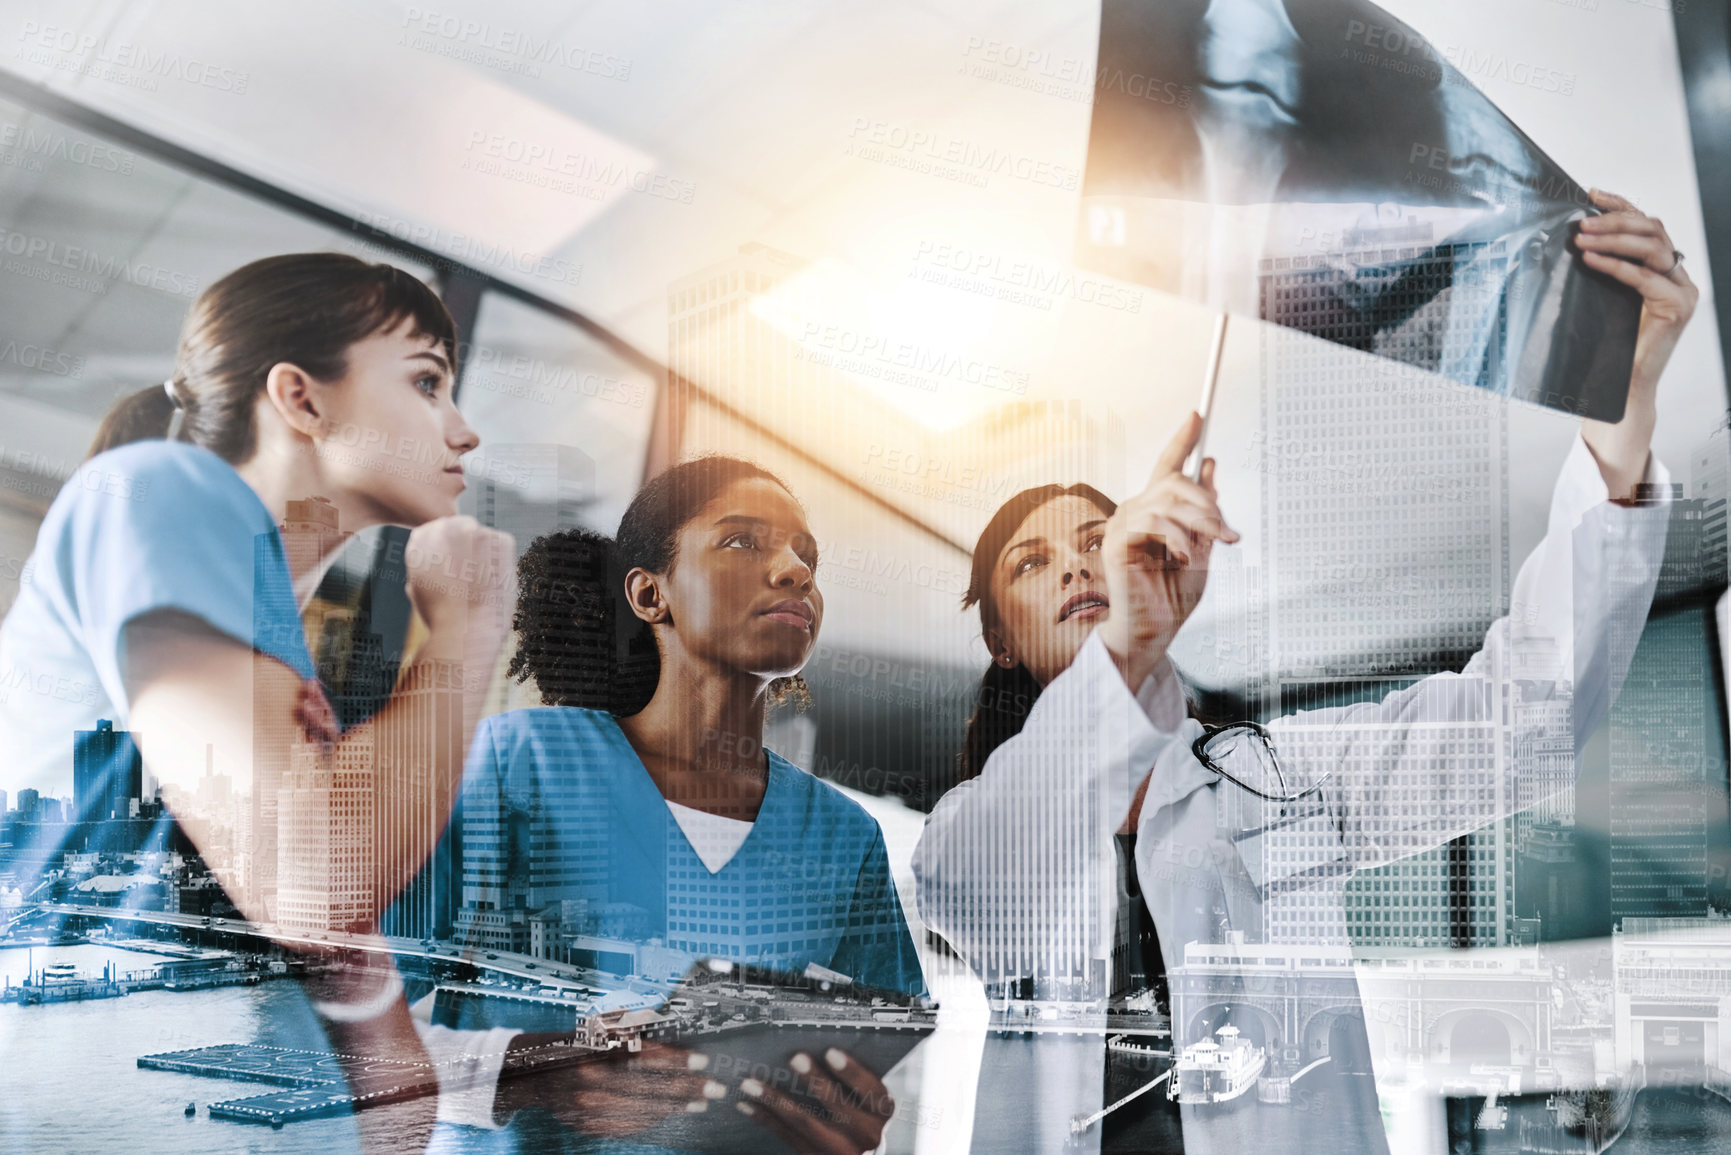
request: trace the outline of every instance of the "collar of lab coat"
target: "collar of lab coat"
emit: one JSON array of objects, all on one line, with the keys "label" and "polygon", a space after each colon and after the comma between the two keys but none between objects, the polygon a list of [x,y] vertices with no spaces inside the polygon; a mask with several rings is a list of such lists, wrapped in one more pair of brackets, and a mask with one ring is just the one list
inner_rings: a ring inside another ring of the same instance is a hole
[{"label": "collar of lab coat", "polygon": [[1136,695],[1136,701],[1156,731],[1167,737],[1151,767],[1137,767],[1138,787],[1141,775],[1152,769],[1154,777],[1144,801],[1144,812],[1177,803],[1198,788],[1212,784],[1218,778],[1195,759],[1190,747],[1201,732],[1201,724],[1190,718],[1182,684],[1175,668],[1168,657],[1163,657],[1152,674],[1146,679]]},{"label": "collar of lab coat", "polygon": [[1214,786],[1221,779],[1197,760],[1192,750],[1193,742],[1203,733],[1201,723],[1186,716],[1170,734],[1169,740],[1161,750],[1154,764],[1153,775],[1142,808],[1143,822],[1151,814],[1182,801],[1199,788]]},{"label": "collar of lab coat", "polygon": [[1189,717],[1182,684],[1170,659],[1165,657],[1132,696],[1097,631],[1088,638],[1072,666],[1079,690],[1100,709],[1100,718],[1119,714],[1129,720],[1130,790],[1132,796],[1151,771],[1154,776],[1143,804],[1143,816],[1176,803],[1200,787],[1210,785],[1218,777],[1197,762],[1190,748],[1201,732],[1201,724]]}]

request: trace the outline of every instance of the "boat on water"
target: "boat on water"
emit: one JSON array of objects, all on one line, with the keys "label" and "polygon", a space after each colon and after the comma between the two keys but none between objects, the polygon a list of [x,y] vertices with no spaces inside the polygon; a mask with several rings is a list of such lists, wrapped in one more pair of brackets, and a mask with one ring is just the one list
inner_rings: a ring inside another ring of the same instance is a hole
[{"label": "boat on water", "polygon": [[1266,1051],[1241,1038],[1238,1029],[1228,1023],[1217,1030],[1213,1039],[1204,1039],[1183,1049],[1176,1064],[1175,1073],[1168,1086],[1168,1098],[1179,1102],[1200,1104],[1223,1102],[1237,1098],[1253,1087],[1266,1065]]},{"label": "boat on water", "polygon": [[1545,1102],[1553,1121],[1545,1122],[1523,1117],[1520,1122],[1520,1150],[1538,1155],[1579,1155],[1583,1152],[1604,1152],[1621,1137],[1631,1121],[1637,1094],[1645,1085],[1644,1068],[1636,1067],[1629,1076],[1606,1087],[1589,1090],[1561,1090],[1552,1093]]},{"label": "boat on water", "polygon": [[80,981],[80,976],[77,971],[76,964],[68,962],[46,964],[41,973],[44,984],[68,983]]}]

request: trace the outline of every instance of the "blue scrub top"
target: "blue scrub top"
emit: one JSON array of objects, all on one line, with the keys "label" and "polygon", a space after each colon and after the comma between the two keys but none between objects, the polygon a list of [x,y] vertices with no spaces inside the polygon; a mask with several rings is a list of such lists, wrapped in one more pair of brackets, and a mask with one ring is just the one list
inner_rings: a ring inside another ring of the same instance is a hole
[{"label": "blue scrub top", "polygon": [[180,610],[289,667],[305,679],[314,675],[281,539],[269,510],[229,463],[210,451],[187,443],[149,440],[120,447],[84,462],[60,492],[40,527],[35,548],[21,575],[19,595],[0,629],[0,743],[7,753],[0,789],[34,788],[44,795],[71,796],[73,733],[94,730],[100,718],[127,730],[130,705],[123,682],[123,627],[155,610]]},{"label": "blue scrub top", "polygon": [[703,956],[722,957],[793,972],[815,963],[870,986],[924,995],[922,972],[893,882],[880,828],[866,811],[837,790],[769,751],[766,792],[751,832],[730,860],[713,874],[704,866],[615,719],[607,713],[568,706],[516,710],[482,720],[472,747],[463,796],[453,830],[461,838],[462,900],[457,925],[471,938],[507,933],[508,922],[554,905],[589,920],[596,937],[665,947],[639,956],[658,960],[659,972],[643,976],[663,980]]},{"label": "blue scrub top", "polygon": [[[72,797],[74,733],[95,730],[102,718],[127,731],[130,706],[123,681],[123,631],[127,623],[159,609],[184,612],[310,679],[314,675],[282,542],[269,510],[231,465],[194,444],[152,440],[120,447],[85,462],[64,486],[39,528],[35,549],[22,572],[18,596],[0,629],[0,785],[15,802],[19,788],[35,788],[44,796]],[[25,872],[16,881],[26,896],[61,898],[36,892],[43,878],[33,871],[58,867],[63,852],[100,849],[97,827],[79,823],[98,816],[72,810],[66,823],[13,824],[11,864]],[[317,1051],[328,1046],[321,1025],[303,998],[279,1000],[270,1022],[260,1024],[260,1033],[274,1045]],[[89,1008],[80,1029],[93,1039],[104,1037],[111,1016],[115,1038],[133,1033],[122,1022],[136,1000],[118,997]],[[0,1071],[32,1061],[31,1038],[0,1035]],[[173,819],[164,814],[144,839],[146,847],[169,848]],[[321,1131],[326,1151],[359,1150],[358,1141],[346,1124],[338,1139]],[[213,1083],[214,1098],[240,1098],[248,1093],[243,1084]],[[169,1140],[147,1129],[140,1132],[138,1150],[164,1149]],[[123,773],[131,744],[124,744],[106,773]],[[0,1120],[0,1149],[15,1149],[18,1138]],[[42,1030],[58,1030],[53,1014],[42,1017]]]},{"label": "blue scrub top", "polygon": [[[72,798],[75,734],[94,731],[105,718],[119,731],[129,730],[129,704],[124,683],[124,628],[129,622],[161,609],[183,612],[309,678],[314,674],[282,541],[269,511],[231,465],[212,452],[188,443],[153,440],[130,444],[91,458],[65,484],[39,528],[36,546],[22,573],[18,596],[0,629],[0,786],[15,800],[20,789],[34,788],[44,797]],[[95,791],[90,814],[70,803],[65,823],[14,823],[14,864],[51,869],[65,850],[102,849],[99,828],[79,825],[100,818],[104,791]],[[102,749],[102,775],[126,775],[135,748],[131,742],[98,737],[83,749]],[[163,815],[144,843],[148,847],[167,848],[173,820]],[[37,877],[18,880],[26,895],[36,891]]]}]

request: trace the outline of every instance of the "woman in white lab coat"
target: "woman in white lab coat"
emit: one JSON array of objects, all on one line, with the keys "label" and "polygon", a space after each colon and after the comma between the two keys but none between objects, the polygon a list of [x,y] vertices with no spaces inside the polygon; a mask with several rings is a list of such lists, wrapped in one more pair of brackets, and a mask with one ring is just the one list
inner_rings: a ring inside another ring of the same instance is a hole
[{"label": "woman in white lab coat", "polygon": [[[1573,674],[1576,741],[1602,720],[1624,671],[1609,667],[1609,623],[1639,633],[1658,577],[1667,513],[1662,507],[1623,506],[1642,481],[1665,485],[1669,476],[1649,454],[1658,378],[1698,297],[1661,225],[1618,198],[1595,194],[1604,214],[1582,222],[1578,243],[1588,265],[1638,289],[1645,299],[1626,415],[1616,426],[1586,420],[1555,485],[1547,536],[1517,575],[1512,601],[1528,608],[1517,627],[1500,619],[1461,674],[1441,673],[1381,700],[1271,722],[1267,735],[1290,788],[1268,789],[1261,743],[1241,731],[1206,743],[1166,651],[1202,595],[1211,548],[1238,540],[1217,506],[1210,460],[1195,483],[1179,472],[1201,431],[1193,414],[1165,449],[1145,490],[1119,507],[1088,487],[1048,487],[1013,497],[982,535],[967,601],[980,607],[983,636],[994,659],[962,754],[963,781],[935,806],[914,857],[920,914],[993,990],[1102,1007],[1135,951],[1113,935],[1139,886],[1159,947],[1147,970],[1180,968],[1186,944],[1262,940],[1271,910],[1299,897],[1312,943],[1347,946],[1341,888],[1352,871],[1405,856],[1481,826],[1496,816],[1495,801],[1459,783],[1436,728],[1413,728],[1416,722],[1487,720],[1496,696],[1464,691],[1527,641],[1554,646],[1565,678]],[[1010,1097],[1034,1118],[990,1139],[993,1149],[1099,1145],[1100,1128],[1070,1126],[1102,1108],[1104,1030],[1053,1040],[1028,1069],[1039,1086],[1003,1086],[989,1047],[980,1083],[976,1149]],[[1184,1106],[1185,1149],[1380,1150],[1385,1144],[1375,1099],[1347,1088],[1326,1121],[1243,1109],[1238,1103]],[[1232,990],[1195,990],[1173,1010],[1174,1045],[1212,1029],[1239,984]],[[1271,854],[1267,841],[1233,836],[1298,814],[1297,853]],[[1134,833],[1135,874],[1123,872],[1113,835]]]}]

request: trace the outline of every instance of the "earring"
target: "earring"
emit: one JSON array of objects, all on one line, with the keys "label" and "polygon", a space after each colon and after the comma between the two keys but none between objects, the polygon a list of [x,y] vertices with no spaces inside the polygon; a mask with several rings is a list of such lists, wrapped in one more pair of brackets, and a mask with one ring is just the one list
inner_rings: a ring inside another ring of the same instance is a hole
[{"label": "earring", "polygon": [[996,659],[998,665],[1007,669],[1013,668],[1016,663],[1014,656],[1006,652]]}]

